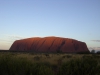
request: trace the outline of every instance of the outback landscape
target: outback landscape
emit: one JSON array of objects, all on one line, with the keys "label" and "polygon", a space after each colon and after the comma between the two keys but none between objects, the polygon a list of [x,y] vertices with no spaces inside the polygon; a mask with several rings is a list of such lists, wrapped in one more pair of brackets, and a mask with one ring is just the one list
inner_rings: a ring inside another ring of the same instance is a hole
[{"label": "outback landscape", "polygon": [[100,75],[100,0],[0,0],[0,75]]}]

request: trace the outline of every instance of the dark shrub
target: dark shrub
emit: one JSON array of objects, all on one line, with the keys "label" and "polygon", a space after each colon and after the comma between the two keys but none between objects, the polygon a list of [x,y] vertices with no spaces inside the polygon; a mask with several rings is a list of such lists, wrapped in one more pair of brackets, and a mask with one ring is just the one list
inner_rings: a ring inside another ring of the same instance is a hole
[{"label": "dark shrub", "polygon": [[73,56],[71,55],[66,55],[62,56],[62,58],[71,58]]},{"label": "dark shrub", "polygon": [[39,56],[35,56],[34,59],[35,60],[37,61],[41,59],[40,58]]},{"label": "dark shrub", "polygon": [[100,54],[100,51],[98,51],[97,54]]}]

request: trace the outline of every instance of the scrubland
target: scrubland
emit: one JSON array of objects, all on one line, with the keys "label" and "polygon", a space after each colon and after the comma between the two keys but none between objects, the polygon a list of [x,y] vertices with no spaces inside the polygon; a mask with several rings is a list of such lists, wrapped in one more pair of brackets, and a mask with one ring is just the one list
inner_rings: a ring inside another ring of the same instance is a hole
[{"label": "scrubland", "polygon": [[0,52],[0,75],[100,75],[100,54],[74,54],[58,53],[33,53],[17,52]]}]

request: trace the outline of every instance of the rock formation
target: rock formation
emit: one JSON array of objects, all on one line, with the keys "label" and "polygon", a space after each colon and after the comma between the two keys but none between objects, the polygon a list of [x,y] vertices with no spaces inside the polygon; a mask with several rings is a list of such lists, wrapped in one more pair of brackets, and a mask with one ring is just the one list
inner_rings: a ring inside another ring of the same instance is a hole
[{"label": "rock formation", "polygon": [[83,42],[78,41],[73,39],[66,38],[56,37],[45,37],[43,38],[35,37],[33,38],[29,38],[20,40],[16,40],[12,45],[10,49],[10,50],[15,51],[26,51],[41,52],[67,52],[71,53],[84,52],[89,52],[89,51],[85,43]]}]

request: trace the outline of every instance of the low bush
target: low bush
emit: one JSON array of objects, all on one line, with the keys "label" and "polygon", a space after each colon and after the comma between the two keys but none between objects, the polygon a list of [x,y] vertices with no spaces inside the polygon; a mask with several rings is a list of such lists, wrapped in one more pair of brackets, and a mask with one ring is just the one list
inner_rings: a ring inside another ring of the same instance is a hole
[{"label": "low bush", "polygon": [[40,60],[40,57],[39,56],[35,56],[34,59],[36,61]]},{"label": "low bush", "polygon": [[66,55],[62,56],[62,58],[71,58],[73,56],[71,55]]}]

